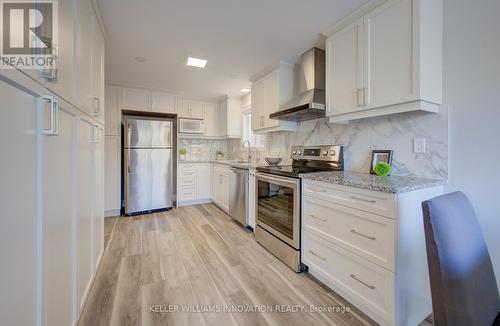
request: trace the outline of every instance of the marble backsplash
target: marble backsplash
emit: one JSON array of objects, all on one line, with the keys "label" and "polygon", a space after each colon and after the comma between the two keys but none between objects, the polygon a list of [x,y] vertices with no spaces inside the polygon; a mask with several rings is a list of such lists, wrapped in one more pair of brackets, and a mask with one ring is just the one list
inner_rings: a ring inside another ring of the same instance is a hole
[{"label": "marble backsplash", "polygon": [[226,139],[220,140],[194,139],[190,139],[180,138],[178,141],[178,149],[185,148],[187,152],[186,157],[186,161],[196,161],[205,162],[210,161],[215,159],[217,150],[221,150],[227,158],[228,148],[228,142]]},{"label": "marble backsplash", "polygon": [[[341,144],[345,145],[345,171],[368,172],[371,158],[371,150],[378,149],[390,149],[394,150],[393,167],[393,175],[410,175],[431,178],[448,179],[448,110],[441,106],[439,115],[419,112],[414,112],[360,120],[354,121],[348,124],[330,124],[327,119],[323,119],[301,122],[296,132],[276,132],[265,134],[264,147],[257,148],[257,159],[262,162],[264,157],[282,157],[284,164],[290,163],[289,155],[292,145],[318,145]],[[228,140],[228,147],[229,157],[233,159],[246,158],[247,151],[241,148],[241,140]],[[417,153],[413,152],[413,138],[426,138],[426,153]]]}]

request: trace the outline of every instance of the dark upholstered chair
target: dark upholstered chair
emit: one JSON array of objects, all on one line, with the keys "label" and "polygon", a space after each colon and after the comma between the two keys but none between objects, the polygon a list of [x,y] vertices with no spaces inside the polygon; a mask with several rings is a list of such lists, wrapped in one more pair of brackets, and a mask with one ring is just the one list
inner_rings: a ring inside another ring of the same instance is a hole
[{"label": "dark upholstered chair", "polygon": [[500,301],[495,277],[487,247],[475,213],[469,199],[461,192],[456,192],[434,198],[422,203],[429,272],[431,287],[434,323],[439,326],[479,326],[500,325]]}]

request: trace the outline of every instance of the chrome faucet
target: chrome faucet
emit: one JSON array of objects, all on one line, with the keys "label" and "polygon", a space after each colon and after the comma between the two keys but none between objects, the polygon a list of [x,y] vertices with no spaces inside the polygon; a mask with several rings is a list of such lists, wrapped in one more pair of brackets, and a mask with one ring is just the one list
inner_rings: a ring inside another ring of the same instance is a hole
[{"label": "chrome faucet", "polygon": [[251,144],[249,140],[244,140],[242,144],[242,148],[245,148],[245,144],[248,144],[248,153],[247,160],[250,164],[252,156],[251,153]]}]

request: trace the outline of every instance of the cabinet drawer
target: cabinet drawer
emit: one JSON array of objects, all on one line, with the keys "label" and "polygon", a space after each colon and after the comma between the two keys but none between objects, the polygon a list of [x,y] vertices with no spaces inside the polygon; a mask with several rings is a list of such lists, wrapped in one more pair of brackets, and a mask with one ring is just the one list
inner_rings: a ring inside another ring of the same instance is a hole
[{"label": "cabinet drawer", "polygon": [[369,316],[377,320],[383,319],[390,325],[394,319],[394,285],[395,279],[393,273],[386,270],[323,239],[307,231],[304,234],[302,257],[304,263],[309,267],[311,274],[317,274],[330,286],[358,308]]},{"label": "cabinet drawer", "polygon": [[194,169],[182,169],[184,170],[179,170],[178,174],[179,178],[191,178],[195,179],[196,177],[196,170]]},{"label": "cabinet drawer", "polygon": [[371,191],[321,182],[306,180],[303,187],[303,194],[306,196],[311,196],[331,202],[376,214],[391,218],[395,218],[395,204],[394,195],[381,192]]},{"label": "cabinet drawer", "polygon": [[193,184],[189,186],[179,186],[178,188],[177,201],[181,202],[184,201],[191,201],[196,199],[196,188]]},{"label": "cabinet drawer", "polygon": [[215,173],[219,175],[226,176],[230,175],[229,174],[229,169],[225,168],[220,168],[216,167],[215,169]]},{"label": "cabinet drawer", "polygon": [[394,220],[344,206],[311,197],[304,197],[303,202],[303,211],[302,218],[303,228],[327,240],[379,265],[394,272],[394,250],[395,246],[394,225]]},{"label": "cabinet drawer", "polygon": [[195,170],[195,164],[193,163],[182,163],[180,164],[179,165],[179,171],[188,170]]},{"label": "cabinet drawer", "polygon": [[178,184],[179,186],[196,185],[196,179],[194,176],[190,176],[186,177],[179,176],[178,180]]}]

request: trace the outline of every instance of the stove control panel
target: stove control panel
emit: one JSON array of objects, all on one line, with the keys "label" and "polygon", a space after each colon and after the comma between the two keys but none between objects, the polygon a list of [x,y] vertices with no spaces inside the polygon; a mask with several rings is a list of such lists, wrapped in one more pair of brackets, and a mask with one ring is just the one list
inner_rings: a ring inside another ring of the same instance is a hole
[{"label": "stove control panel", "polygon": [[343,161],[343,145],[332,145],[330,146],[296,146],[292,147],[291,155],[291,159],[296,160],[305,160],[312,161],[316,160],[320,161],[339,162]]}]

